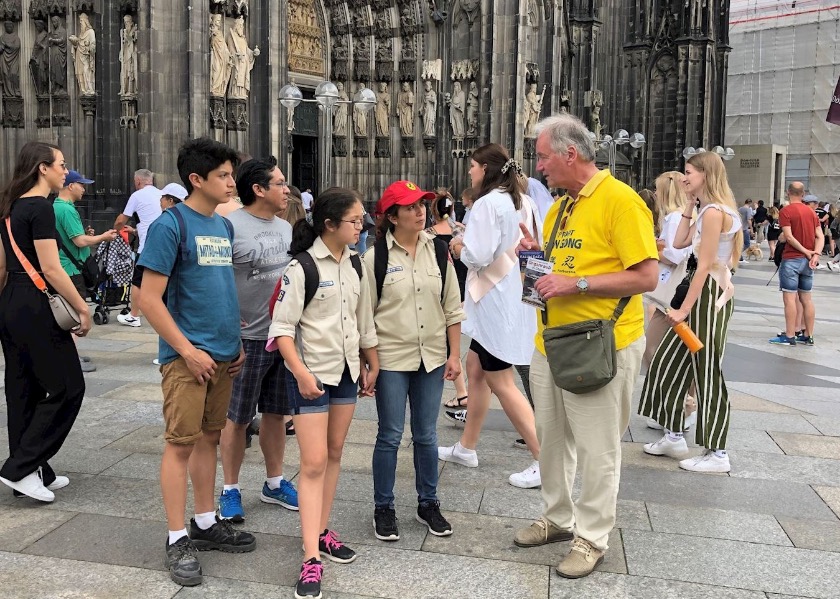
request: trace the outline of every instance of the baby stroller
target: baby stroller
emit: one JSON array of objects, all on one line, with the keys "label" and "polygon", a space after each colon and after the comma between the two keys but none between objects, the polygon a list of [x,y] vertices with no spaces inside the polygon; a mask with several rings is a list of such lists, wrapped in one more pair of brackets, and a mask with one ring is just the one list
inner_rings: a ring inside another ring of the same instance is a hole
[{"label": "baby stroller", "polygon": [[122,314],[129,312],[131,281],[134,265],[134,253],[120,235],[113,241],[101,243],[97,250],[96,257],[100,272],[100,280],[93,292],[92,296],[96,306],[93,317],[94,324],[108,324],[110,309],[123,306]]}]

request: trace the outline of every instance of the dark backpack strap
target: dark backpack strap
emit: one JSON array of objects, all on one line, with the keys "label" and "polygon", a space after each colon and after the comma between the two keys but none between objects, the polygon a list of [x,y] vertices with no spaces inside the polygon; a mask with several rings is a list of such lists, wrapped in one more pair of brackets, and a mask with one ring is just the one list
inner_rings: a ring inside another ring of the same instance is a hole
[{"label": "dark backpack strap", "polygon": [[229,237],[232,243],[234,236],[234,231],[232,223],[225,217],[221,217],[225,225],[228,232]]},{"label": "dark backpack strap", "polygon": [[387,271],[388,255],[389,252],[385,236],[377,240],[374,246],[374,271],[377,295],[377,304],[381,297]]},{"label": "dark backpack strap", "polygon": [[305,277],[304,310],[308,306],[316,294],[320,283],[320,275],[314,259],[308,251],[302,251],[293,257],[301,264]]},{"label": "dark backpack strap", "polygon": [[356,272],[361,281],[363,277],[363,268],[360,255],[357,253],[350,255],[351,264]]},{"label": "dark backpack strap", "polygon": [[[557,234],[570,198],[567,196],[564,200],[558,212],[550,235],[544,247],[544,256],[546,260],[550,261],[551,255],[555,242]],[[544,310],[541,311],[541,316],[544,327],[548,327],[548,320],[547,316],[548,304],[546,301],[546,306]]]},{"label": "dark backpack strap", "polygon": [[441,292],[441,303],[443,303],[445,295],[445,290],[448,268],[448,264],[450,257],[448,244],[443,240],[437,237],[432,238],[434,246],[437,264],[440,272],[442,281]]},{"label": "dark backpack strap", "polygon": [[65,256],[71,261],[76,268],[82,271],[84,267],[82,263],[72,256],[68,250],[68,249],[64,244],[60,237],[58,237],[58,243]]},{"label": "dark backpack strap", "polygon": [[181,213],[178,205],[176,205],[165,212],[172,214],[176,221],[179,231],[179,258],[185,260],[188,258],[189,254],[187,242],[186,225],[184,217]]}]

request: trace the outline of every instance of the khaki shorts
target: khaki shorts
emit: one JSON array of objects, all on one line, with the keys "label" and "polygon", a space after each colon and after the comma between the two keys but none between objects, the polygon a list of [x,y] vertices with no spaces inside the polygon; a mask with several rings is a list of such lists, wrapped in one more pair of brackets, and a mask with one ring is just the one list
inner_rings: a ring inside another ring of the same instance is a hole
[{"label": "khaki shorts", "polygon": [[180,445],[193,445],[202,437],[202,431],[221,431],[225,425],[231,395],[233,380],[228,374],[229,362],[217,362],[217,369],[212,379],[204,385],[199,385],[181,356],[177,359],[160,367],[162,375],[163,413],[165,424],[165,441]]}]

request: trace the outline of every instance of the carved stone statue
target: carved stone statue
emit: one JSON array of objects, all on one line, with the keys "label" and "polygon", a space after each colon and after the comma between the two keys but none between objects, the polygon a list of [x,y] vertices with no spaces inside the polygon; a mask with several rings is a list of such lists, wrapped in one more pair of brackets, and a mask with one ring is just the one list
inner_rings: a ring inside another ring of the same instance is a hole
[{"label": "carved stone statue", "polygon": [[233,28],[229,31],[227,41],[228,49],[231,56],[231,73],[228,96],[231,99],[247,99],[251,88],[251,72],[254,66],[255,60],[260,54],[258,46],[252,50],[248,47],[244,31],[244,19],[240,17],[235,20]]},{"label": "carved stone statue", "polygon": [[479,92],[476,82],[472,81],[470,84],[469,93],[467,97],[466,108],[466,120],[467,136],[472,137],[477,136],[478,118]]},{"label": "carved stone statue", "polygon": [[464,118],[466,97],[458,80],[453,85],[453,92],[451,97],[448,101],[450,109],[450,122],[452,130],[453,138],[464,138],[465,134]]},{"label": "carved stone statue", "polygon": [[96,35],[92,28],[87,14],[81,13],[79,17],[80,32],[78,36],[73,35],[68,38],[72,46],[74,65],[80,96],[91,96],[96,94],[95,75]]},{"label": "carved stone statue", "polygon": [[600,111],[603,104],[603,100],[600,91],[594,90],[592,93],[592,104],[590,116],[590,130],[596,135],[596,139],[601,139],[601,126]]},{"label": "carved stone statue", "polygon": [[401,135],[405,137],[411,137],[414,133],[414,112],[415,96],[413,91],[409,82],[403,82],[401,91],[398,100],[398,112]]},{"label": "carved stone statue", "polygon": [[29,64],[30,73],[32,78],[35,89],[36,95],[42,96],[49,93],[49,46],[46,22],[40,19],[34,21],[34,25],[36,33],[32,52]]},{"label": "carved stone statue", "polygon": [[453,12],[453,24],[457,26],[464,17],[466,17],[469,26],[471,27],[474,23],[480,9],[480,0],[456,0],[455,6]]},{"label": "carved stone statue", "polygon": [[15,24],[11,21],[5,21],[4,26],[4,30],[0,37],[0,88],[3,97],[21,97],[20,78],[20,59],[21,41],[15,29]]},{"label": "carved stone statue", "polygon": [[220,14],[211,14],[210,33],[210,43],[211,59],[210,66],[211,96],[218,97],[224,97],[230,77],[231,69],[231,55],[225,42],[222,27],[224,17]]},{"label": "carved stone statue", "polygon": [[524,138],[536,138],[536,126],[539,119],[543,100],[542,96],[537,95],[537,87],[535,83],[528,86],[528,92],[525,99],[526,119],[525,117]]},{"label": "carved stone statue", "polygon": [[52,31],[48,38],[50,47],[49,54],[49,70],[52,95],[67,95],[67,33],[61,18],[55,14],[51,19]]},{"label": "carved stone statue", "polygon": [[435,124],[437,113],[437,93],[433,90],[431,81],[427,79],[424,83],[423,102],[420,111],[423,121],[423,135],[427,137],[435,137]]},{"label": "carved stone statue", "polygon": [[294,121],[294,117],[295,107],[291,107],[286,109],[287,117],[287,131],[290,132],[294,131],[295,127]]},{"label": "carved stone statue", "polygon": [[[354,132],[357,137],[367,137],[368,134],[367,115],[362,109],[362,105],[358,103],[353,104],[354,114]],[[366,88],[365,83],[359,83],[358,89],[361,90]]]},{"label": "carved stone statue", "polygon": [[338,102],[335,104],[333,118],[333,134],[336,136],[347,136],[348,104],[342,102],[348,101],[348,96],[344,88],[344,84],[340,81],[335,84],[338,90]]},{"label": "carved stone statue", "polygon": [[391,103],[390,93],[388,89],[388,84],[384,82],[380,82],[379,87],[379,91],[377,94],[376,114],[375,112],[377,136],[381,137],[385,137],[389,136],[389,126]]},{"label": "carved stone statue", "polygon": [[135,96],[137,93],[137,78],[138,74],[137,59],[137,43],[138,31],[131,15],[124,15],[124,27],[120,32],[121,47],[120,49],[119,60],[121,64],[120,83],[120,96]]}]

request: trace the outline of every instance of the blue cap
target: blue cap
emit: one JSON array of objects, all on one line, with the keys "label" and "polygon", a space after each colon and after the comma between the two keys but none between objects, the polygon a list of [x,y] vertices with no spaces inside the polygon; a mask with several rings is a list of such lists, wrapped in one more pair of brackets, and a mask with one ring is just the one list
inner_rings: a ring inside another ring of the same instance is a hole
[{"label": "blue cap", "polygon": [[78,172],[74,170],[70,170],[65,178],[64,186],[66,187],[73,183],[89,184],[93,184],[95,182],[84,177]]},{"label": "blue cap", "polygon": [[806,203],[818,203],[819,201],[818,197],[815,195],[809,194],[804,197],[803,202]]}]

